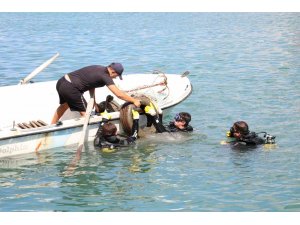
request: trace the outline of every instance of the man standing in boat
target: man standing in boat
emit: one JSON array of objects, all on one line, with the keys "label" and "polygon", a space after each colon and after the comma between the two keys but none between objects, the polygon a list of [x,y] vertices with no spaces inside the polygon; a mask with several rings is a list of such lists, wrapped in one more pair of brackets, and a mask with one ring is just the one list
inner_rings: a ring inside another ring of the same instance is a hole
[{"label": "man standing in boat", "polygon": [[[124,69],[121,63],[112,63],[106,67],[98,65],[94,65],[85,67],[67,74],[58,80],[56,87],[59,97],[60,101],[60,105],[57,109],[54,115],[51,123],[53,124],[57,123],[62,116],[69,107],[71,111],[78,111],[81,116],[85,116],[86,111],[87,103],[83,96],[83,92],[89,91],[90,96],[94,96],[95,90],[95,88],[100,87],[107,86],[109,90],[113,92],[114,95],[123,100],[133,103],[136,107],[140,107],[140,101],[128,95],[119,89],[118,89],[113,80],[115,78],[118,76],[122,81],[122,74]],[[95,97],[94,97],[95,101],[94,104],[96,112],[99,112]]]}]

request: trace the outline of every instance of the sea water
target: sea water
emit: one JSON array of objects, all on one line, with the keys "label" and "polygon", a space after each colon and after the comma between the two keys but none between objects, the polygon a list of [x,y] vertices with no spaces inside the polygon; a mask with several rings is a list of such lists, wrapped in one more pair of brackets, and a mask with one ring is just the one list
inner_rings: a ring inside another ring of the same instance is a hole
[{"label": "sea water", "polygon": [[[300,13],[0,13],[0,86],[16,84],[38,66],[57,52],[61,56],[34,79],[34,82],[56,80],[66,73],[85,66],[95,64],[107,65],[114,61],[122,62],[126,73],[149,73],[156,69],[169,73],[181,73],[189,69],[193,91],[192,95],[167,113],[164,119],[167,123],[179,111],[191,112],[194,131],[190,138],[179,141],[170,139],[146,141],[139,140],[136,145],[127,149],[113,152],[101,152],[89,143],[73,175],[65,176],[65,171],[76,153],[76,145],[10,158],[0,159],[0,211],[132,211],[136,212],[147,211],[179,212],[184,211],[198,212],[223,211],[300,211],[300,39]],[[231,125],[238,120],[247,120],[251,131],[265,131],[276,136],[277,145],[272,148],[259,147],[250,151],[238,151],[220,144]]]}]

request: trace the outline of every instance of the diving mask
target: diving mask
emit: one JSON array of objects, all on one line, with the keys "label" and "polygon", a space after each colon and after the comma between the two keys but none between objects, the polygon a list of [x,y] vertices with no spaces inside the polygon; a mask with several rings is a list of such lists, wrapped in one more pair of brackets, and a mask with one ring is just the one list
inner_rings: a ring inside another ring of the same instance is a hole
[{"label": "diving mask", "polygon": [[180,115],[181,114],[177,113],[174,118],[174,120],[178,122],[183,121],[184,121]]}]

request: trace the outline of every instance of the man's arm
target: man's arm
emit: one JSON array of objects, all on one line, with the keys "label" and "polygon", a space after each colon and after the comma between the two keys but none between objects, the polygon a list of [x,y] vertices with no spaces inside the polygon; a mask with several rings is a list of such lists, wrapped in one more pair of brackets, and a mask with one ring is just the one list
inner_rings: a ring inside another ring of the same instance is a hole
[{"label": "man's arm", "polygon": [[136,107],[140,107],[141,103],[140,104],[140,100],[134,98],[128,95],[124,92],[117,88],[116,85],[109,85],[108,87],[110,91],[112,91],[114,95],[115,95],[119,98],[125,101],[127,101],[133,103]]}]

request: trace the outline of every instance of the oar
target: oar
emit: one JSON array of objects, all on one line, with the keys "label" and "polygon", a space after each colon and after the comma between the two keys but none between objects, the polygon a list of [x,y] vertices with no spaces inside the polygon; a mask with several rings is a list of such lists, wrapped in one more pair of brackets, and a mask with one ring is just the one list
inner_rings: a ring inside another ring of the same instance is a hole
[{"label": "oar", "polygon": [[68,167],[64,174],[67,175],[71,175],[75,169],[77,164],[81,157],[81,154],[84,149],[84,144],[86,137],[87,132],[88,124],[90,117],[91,112],[93,108],[94,102],[94,96],[91,96],[91,97],[88,103],[85,116],[83,127],[78,144],[78,145],[75,158],[72,161]]},{"label": "oar", "polygon": [[85,118],[82,131],[80,137],[78,145],[77,152],[78,153],[80,154],[84,148],[84,142],[86,138],[88,124],[91,112],[93,108],[94,102],[94,96],[92,96],[89,101],[87,107],[86,111]]},{"label": "oar", "polygon": [[48,60],[38,67],[27,76],[24,79],[20,80],[19,85],[25,84],[39,73],[43,70],[55,60],[59,55],[59,53],[56,53],[53,57]]}]

